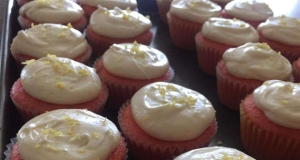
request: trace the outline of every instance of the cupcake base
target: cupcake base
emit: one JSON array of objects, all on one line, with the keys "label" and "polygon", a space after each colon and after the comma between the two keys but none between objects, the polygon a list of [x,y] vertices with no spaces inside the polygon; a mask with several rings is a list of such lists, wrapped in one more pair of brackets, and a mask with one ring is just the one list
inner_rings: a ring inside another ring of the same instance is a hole
[{"label": "cupcake base", "polygon": [[[260,23],[262,23],[266,21],[264,20],[258,21],[254,21],[242,19],[239,20],[241,20],[248,23],[254,27],[256,29]],[[239,19],[239,18],[232,16],[227,14],[225,10],[223,9],[221,13],[221,15],[223,18],[232,19],[236,18]]]},{"label": "cupcake base", "polygon": [[293,73],[292,73],[294,78],[294,82],[297,83],[299,83],[300,81],[300,58],[296,61],[294,61],[293,66]]},{"label": "cupcake base", "polygon": [[33,1],[31,0],[16,0],[19,6],[20,7],[27,3]]},{"label": "cupcake base", "polygon": [[164,22],[166,24],[168,24],[167,16],[167,12],[170,10],[170,6],[172,2],[172,0],[156,0],[158,7],[160,17],[163,23]]},{"label": "cupcake base", "polygon": [[89,21],[90,17],[95,10],[97,10],[97,7],[87,5],[83,4],[80,4],[80,5],[84,11],[84,13],[88,21]]}]

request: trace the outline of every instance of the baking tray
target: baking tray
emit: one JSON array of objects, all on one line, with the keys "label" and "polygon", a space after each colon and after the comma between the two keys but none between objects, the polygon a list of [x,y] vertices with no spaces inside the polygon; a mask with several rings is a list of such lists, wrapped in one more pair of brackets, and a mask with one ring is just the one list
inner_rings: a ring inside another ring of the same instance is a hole
[{"label": "baking tray", "polygon": [[[234,111],[227,108],[221,104],[217,97],[216,78],[212,76],[205,74],[198,66],[196,51],[186,51],[178,48],[171,43],[168,26],[162,23],[157,13],[157,7],[139,11],[145,14],[150,14],[151,20],[153,24],[152,30],[154,35],[151,47],[155,48],[164,52],[167,56],[171,65],[175,71],[175,76],[172,82],[197,91],[209,99],[213,105],[216,111],[216,116],[218,124],[218,130],[214,138],[210,144],[210,146],[222,145],[223,146],[235,148],[245,152],[241,143],[240,136],[240,125],[239,112]],[[19,8],[14,0],[7,0],[7,7],[4,7],[4,17],[1,41],[1,49],[2,53],[0,55],[1,68],[0,73],[1,86],[0,109],[0,133],[1,153],[3,153],[6,149],[6,144],[10,143],[10,138],[14,138],[17,132],[23,124],[20,116],[10,98],[10,89],[14,82],[19,78],[20,70],[10,53],[10,45],[13,39],[21,28],[17,22],[18,10]],[[276,5],[282,12],[273,12],[277,15],[284,14],[300,18],[300,11],[297,9],[300,8],[300,0],[290,0],[291,5],[284,5],[294,9],[285,9],[280,7],[283,5]],[[117,114],[106,107],[103,114],[116,123],[117,121]],[[155,7],[155,0],[146,0],[149,2]],[[0,159],[5,159],[4,155],[0,154]],[[128,159],[132,159],[130,155],[129,155]]]}]

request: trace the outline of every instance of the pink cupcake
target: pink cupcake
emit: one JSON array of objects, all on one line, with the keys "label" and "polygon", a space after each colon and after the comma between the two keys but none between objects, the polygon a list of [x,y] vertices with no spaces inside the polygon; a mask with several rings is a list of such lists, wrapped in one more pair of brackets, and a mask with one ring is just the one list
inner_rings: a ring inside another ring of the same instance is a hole
[{"label": "pink cupcake", "polygon": [[129,151],[135,159],[152,160],[163,160],[170,159],[190,150],[207,146],[215,135],[217,128],[217,123],[215,117],[215,111],[210,102],[204,96],[197,92],[175,84],[160,82],[156,82],[148,85],[142,88],[132,96],[131,102],[125,103],[119,112],[118,119],[122,131],[128,144]]},{"label": "pink cupcake", "polygon": [[96,68],[98,74],[103,82],[108,86],[110,94],[108,100],[108,105],[117,110],[119,109],[124,102],[132,97],[137,90],[148,84],[155,82],[163,81],[167,82],[173,79],[174,75],[174,71],[169,64],[167,57],[161,52],[149,46],[141,45],[135,42],[133,43],[115,44],[110,47],[101,58],[96,63],[94,67]]},{"label": "pink cupcake", "polygon": [[300,81],[300,57],[298,60],[293,62],[293,73],[294,81],[295,83],[299,83]]},{"label": "pink cupcake", "polygon": [[92,15],[90,19],[90,23],[86,31],[87,39],[91,45],[93,50],[93,56],[98,57],[102,55],[112,44],[117,43],[132,43],[134,40],[141,44],[150,45],[152,38],[153,34],[150,30],[152,26],[152,24],[148,16],[148,18],[142,15],[137,12],[129,10],[122,10],[116,7],[112,10],[108,10],[98,5],[98,8]]},{"label": "pink cupcake", "polygon": [[102,84],[94,69],[67,58],[58,58],[54,55],[42,58],[35,61],[33,60],[27,61],[27,65],[23,69],[21,73],[21,77],[15,82],[11,90],[11,98],[24,120],[28,120],[38,115],[48,111],[59,109],[87,109],[93,112],[100,114],[104,106],[108,96],[108,92],[106,86]]},{"label": "pink cupcake", "polygon": [[195,38],[197,48],[198,62],[200,67],[204,72],[214,76],[216,75],[216,68],[218,61],[222,59],[222,56],[225,51],[230,48],[237,47],[249,42],[257,42],[259,38],[257,31],[249,24],[239,20],[235,19],[214,18],[210,18],[203,26],[202,31],[197,34]]},{"label": "pink cupcake", "polygon": [[86,63],[88,62],[92,52],[91,47],[90,47],[82,33],[75,29],[70,25],[66,26],[58,24],[51,24],[48,23],[44,24],[40,24],[32,27],[26,30],[19,31],[17,36],[13,40],[11,47],[11,52],[13,56],[19,65],[20,64],[28,60],[34,59],[38,59],[47,56],[47,54],[53,54],[59,57],[63,57],[67,58],[72,59],[81,63]]},{"label": "pink cupcake", "polygon": [[273,12],[269,6],[264,2],[259,1],[255,0],[236,0],[229,2],[222,11],[222,17],[232,19],[232,18],[236,18],[244,21],[248,23],[254,27],[255,29],[261,23],[266,21],[268,18],[273,16]]},{"label": "pink cupcake", "polygon": [[157,4],[160,17],[162,21],[166,24],[168,24],[167,17],[167,13],[170,9],[171,4],[173,0],[156,0]]},{"label": "pink cupcake", "polygon": [[87,23],[87,19],[85,18],[83,9],[76,3],[70,0],[36,0],[27,3],[20,8],[18,20],[22,28],[25,29],[30,28],[32,24],[36,25],[42,23],[53,23],[66,25],[70,22],[74,28],[82,32],[85,28]]}]

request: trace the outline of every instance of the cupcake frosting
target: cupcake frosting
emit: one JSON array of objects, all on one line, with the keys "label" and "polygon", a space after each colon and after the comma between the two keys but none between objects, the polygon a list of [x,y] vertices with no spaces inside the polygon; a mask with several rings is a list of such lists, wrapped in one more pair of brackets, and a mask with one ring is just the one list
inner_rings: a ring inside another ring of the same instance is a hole
[{"label": "cupcake frosting", "polygon": [[83,103],[91,100],[95,98],[99,95],[101,88],[101,83],[99,78],[94,69],[77,62],[70,59],[58,57],[52,55],[52,56],[45,57],[37,60],[36,61],[32,60],[26,62],[27,64],[23,69],[21,73],[21,82],[23,87],[28,94],[40,100],[51,103],[58,104],[74,104]]},{"label": "cupcake frosting", "polygon": [[202,36],[211,40],[224,44],[236,46],[242,45],[248,42],[257,42],[259,38],[259,36],[256,30],[252,26],[245,22],[240,20],[234,19],[214,18],[209,18],[204,24],[201,31]]},{"label": "cupcake frosting", "polygon": [[226,51],[223,55],[223,60],[225,61],[226,67],[229,73],[237,77],[249,79],[255,79],[263,81],[270,80],[270,79],[289,80],[292,71],[292,67],[289,61],[279,53],[278,53],[273,50],[265,43],[248,43],[244,45],[236,48],[231,48]]},{"label": "cupcake frosting", "polygon": [[121,9],[116,7],[112,10],[107,10],[109,9],[104,8],[99,5],[97,10],[91,15],[90,21],[90,25],[93,31],[100,35],[101,35],[112,38],[130,38],[138,36],[147,31],[149,31],[152,26],[152,24],[148,17],[146,17],[138,13],[139,12],[132,11],[129,9],[125,10],[121,10]]},{"label": "cupcake frosting", "polygon": [[225,11],[227,14],[240,19],[254,21],[263,21],[267,19],[269,17],[273,16],[273,12],[269,6],[264,2],[259,1],[255,0],[235,0],[233,1],[228,3],[225,7]]},{"label": "cupcake frosting", "polygon": [[264,82],[266,83],[255,89],[253,94],[255,103],[258,108],[261,109],[269,120],[279,125],[284,127],[296,129],[300,129],[300,106],[299,108],[300,100],[300,85],[295,83],[281,81],[279,80],[272,80]]},{"label": "cupcake frosting", "polygon": [[45,113],[34,118],[26,123],[19,131],[17,135],[17,140],[20,154],[23,160],[40,160],[44,159],[51,160],[73,160],[77,159],[92,160],[104,160],[118,145],[120,138],[120,134],[117,128],[110,120],[86,110],[66,109],[58,110]]},{"label": "cupcake frosting", "polygon": [[19,13],[21,16],[25,16],[32,20],[36,22],[43,23],[56,23],[65,24],[78,21],[83,15],[84,17],[84,12],[82,8],[77,4],[74,2],[70,0],[36,0],[27,3],[20,8]]},{"label": "cupcake frosting", "polygon": [[96,6],[101,5],[103,7],[110,9],[114,9],[114,7],[118,7],[122,9],[126,9],[128,7],[133,10],[134,9],[137,7],[137,3],[136,0],[77,0],[79,3],[91,6],[98,7]]},{"label": "cupcake frosting", "polygon": [[222,147],[205,147],[207,148],[202,148],[189,151],[180,155],[173,160],[255,160],[255,159],[238,150],[232,148]]},{"label": "cupcake frosting", "polygon": [[162,76],[166,74],[169,68],[169,63],[167,57],[163,53],[156,49],[152,48],[149,46],[142,45],[135,42],[134,43],[114,44],[104,53],[103,57],[103,63],[106,70],[115,75],[126,78],[135,79],[151,79],[156,78]]},{"label": "cupcake frosting", "polygon": [[88,49],[88,44],[85,38],[82,33],[75,29],[73,29],[71,25],[67,26],[62,25],[58,24],[51,24],[42,24],[34,26],[26,30],[22,30],[18,32],[18,34],[14,39],[12,43],[11,48],[12,53],[20,53],[37,58],[45,57],[48,54],[54,54],[60,57],[64,57],[73,59],[77,57],[83,53]]},{"label": "cupcake frosting", "polygon": [[162,82],[157,82],[145,86],[135,93],[131,100],[132,114],[136,122],[145,132],[154,137],[162,140],[171,141],[182,141],[194,139],[204,132],[213,122],[215,119],[215,111],[210,102],[204,96],[197,92],[175,84]]},{"label": "cupcake frosting", "polygon": [[198,23],[202,23],[203,24],[208,18],[212,17],[216,17],[220,16],[221,11],[221,7],[217,4],[213,2],[206,0],[173,0],[173,2],[171,4],[170,13],[182,19],[183,19]]},{"label": "cupcake frosting", "polygon": [[296,46],[300,46],[300,19],[289,17],[283,16],[280,16],[276,17],[272,17],[268,18],[266,22],[260,24],[257,29],[259,33],[263,35],[265,38],[278,42],[288,45]]}]

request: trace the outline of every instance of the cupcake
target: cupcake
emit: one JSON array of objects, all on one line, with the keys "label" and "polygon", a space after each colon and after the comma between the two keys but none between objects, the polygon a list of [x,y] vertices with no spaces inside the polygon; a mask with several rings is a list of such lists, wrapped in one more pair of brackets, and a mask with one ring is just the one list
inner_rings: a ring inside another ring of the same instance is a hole
[{"label": "cupcake", "polygon": [[108,96],[108,92],[106,86],[102,84],[97,74],[94,69],[69,59],[51,55],[37,60],[36,61],[32,60],[26,62],[27,65],[23,68],[20,78],[15,82],[11,90],[11,98],[24,120],[28,120],[47,111],[66,108],[67,109],[87,109],[96,113],[101,113]]},{"label": "cupcake", "polygon": [[210,18],[203,26],[202,31],[197,34],[195,38],[197,48],[198,62],[200,67],[204,72],[214,76],[216,75],[216,67],[219,60],[222,59],[222,56],[225,51],[230,48],[237,47],[249,42],[257,42],[259,38],[257,31],[249,24],[239,20],[235,19],[214,18]]},{"label": "cupcake", "polygon": [[284,16],[274,17],[270,17],[267,21],[263,23],[258,26],[257,30],[260,36],[260,41],[268,43],[274,50],[279,51],[280,51],[283,56],[284,56],[292,63],[297,60],[300,56],[300,40],[299,42],[300,36],[300,19],[289,17],[287,17],[283,15]]},{"label": "cupcake", "polygon": [[296,160],[300,159],[300,124],[300,112],[299,108],[300,100],[300,88],[299,84],[277,80],[270,80],[272,81],[267,81],[259,87],[241,103],[240,115],[241,119],[241,136],[243,145],[247,152],[255,158],[263,160]]},{"label": "cupcake", "polygon": [[25,29],[30,28],[32,24],[49,23],[54,23],[66,25],[70,22],[74,28],[82,32],[85,29],[87,22],[86,18],[85,18],[83,9],[76,3],[70,0],[36,0],[27,3],[20,8],[19,13],[18,21],[23,29]]},{"label": "cupcake", "polygon": [[110,94],[108,100],[108,106],[110,106],[117,111],[125,101],[129,99],[133,96],[135,92],[144,86],[151,83],[160,81],[167,82],[173,79],[174,75],[174,71],[170,66],[167,57],[161,52],[155,49],[148,46],[138,44],[137,42],[132,43],[115,44],[110,47],[104,54],[95,64],[95,66],[97,73],[101,79],[107,86],[109,89]]},{"label": "cupcake", "polygon": [[116,7],[112,10],[108,10],[98,5],[98,8],[92,15],[90,19],[90,23],[88,27],[86,32],[87,38],[92,47],[94,56],[98,57],[104,53],[112,44],[117,43],[131,43],[134,41],[147,45],[149,45],[151,42],[153,34],[150,30],[152,26],[152,24],[148,17],[143,16],[137,12],[129,10],[122,10]]},{"label": "cupcake", "polygon": [[[16,0],[17,4],[18,2],[19,7],[20,7],[29,2],[33,1],[35,0]],[[78,0],[72,0],[71,1],[75,2]],[[51,0],[47,0],[49,1]],[[45,1],[46,0],[44,0],[44,1]]]},{"label": "cupcake", "polygon": [[91,47],[90,47],[82,33],[75,29],[70,25],[66,26],[58,24],[52,24],[46,23],[33,26],[26,30],[22,30],[18,32],[17,36],[13,40],[11,47],[11,52],[16,61],[20,64],[28,60],[34,59],[38,59],[47,56],[47,54],[53,54],[59,57],[63,57],[75,60],[82,63],[86,63],[88,62],[92,52]]},{"label": "cupcake", "polygon": [[118,117],[119,124],[127,142],[129,150],[135,159],[152,160],[163,160],[172,158],[190,150],[202,147],[207,147],[215,134],[217,129],[217,125],[215,117],[215,111],[210,102],[204,96],[197,92],[178,85],[164,82],[157,82],[145,86],[135,93],[130,102],[124,104],[122,108],[120,109]]},{"label": "cupcake", "polygon": [[10,155],[10,160],[39,160],[43,159],[50,160],[73,160],[77,159],[93,160],[124,160],[126,157],[126,146],[123,138],[115,125],[110,120],[86,110],[74,109],[61,109],[42,114],[32,119],[22,126],[17,135],[17,143],[14,145]]},{"label": "cupcake", "polygon": [[167,17],[166,15],[169,10],[170,10],[170,6],[173,0],[156,0],[158,7],[159,14],[162,21],[166,24],[168,24]]},{"label": "cupcake", "polygon": [[222,7],[223,9],[225,7],[227,3],[231,2],[233,0],[211,0],[211,1],[216,3]]},{"label": "cupcake", "polygon": [[212,160],[256,160],[251,157],[240,151],[232,148],[224,147],[204,147],[206,148],[201,148],[192,150],[182,154],[174,159],[175,160],[208,160],[212,158],[214,159]]},{"label": "cupcake", "polygon": [[201,31],[202,26],[206,20],[212,17],[219,17],[221,12],[221,7],[215,3],[207,0],[174,0],[171,4],[170,10],[167,14],[169,29],[172,42],[178,47],[183,49],[190,50],[196,50],[195,41],[195,36],[197,32]]},{"label": "cupcake", "polygon": [[229,2],[222,11],[222,17],[231,19],[234,18],[240,19],[250,24],[255,28],[261,23],[266,21],[268,18],[273,16],[273,12],[269,6],[264,2],[259,1],[255,0],[236,0]]},{"label": "cupcake", "polygon": [[293,63],[293,75],[294,81],[295,83],[299,83],[300,81],[300,57],[298,60]]},{"label": "cupcake", "polygon": [[88,19],[89,19],[92,13],[99,8],[96,6],[100,5],[108,9],[113,9],[116,7],[117,7],[124,10],[128,8],[128,7],[132,10],[136,10],[137,6],[137,4],[136,0],[77,0],[80,5],[83,9],[87,18]]},{"label": "cupcake", "polygon": [[247,95],[252,93],[254,89],[258,87],[264,83],[264,81],[275,79],[289,81],[291,77],[292,68],[290,62],[284,57],[270,48],[267,44],[255,43],[248,43],[244,45],[236,48],[228,49],[223,56],[223,60],[220,61],[217,66],[217,87],[219,100],[227,107],[235,110],[239,110],[239,105],[242,99],[244,99]]}]

